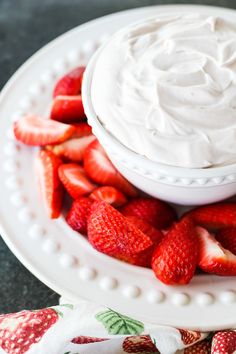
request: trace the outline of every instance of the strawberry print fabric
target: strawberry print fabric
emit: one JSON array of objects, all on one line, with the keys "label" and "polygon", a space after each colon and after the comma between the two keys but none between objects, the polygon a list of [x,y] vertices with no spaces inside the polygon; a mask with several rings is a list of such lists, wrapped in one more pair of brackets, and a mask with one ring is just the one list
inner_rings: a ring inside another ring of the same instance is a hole
[{"label": "strawberry print fabric", "polygon": [[108,308],[100,307],[85,301],[81,301],[75,305],[67,304],[34,311],[23,311],[13,314],[0,315],[0,354],[136,354],[232,354],[236,352],[236,330],[222,331],[215,333],[205,333],[149,324],[130,317]]}]

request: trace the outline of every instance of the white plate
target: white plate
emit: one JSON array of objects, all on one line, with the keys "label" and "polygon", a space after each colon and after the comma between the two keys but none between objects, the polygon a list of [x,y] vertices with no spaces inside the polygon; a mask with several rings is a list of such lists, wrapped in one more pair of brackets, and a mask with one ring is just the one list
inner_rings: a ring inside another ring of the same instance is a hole
[{"label": "white plate", "polygon": [[0,208],[1,234],[12,251],[27,268],[43,282],[63,296],[74,301],[80,297],[105,305],[145,321],[193,329],[211,330],[236,326],[236,278],[217,277],[208,275],[196,276],[189,286],[167,287],[155,279],[151,270],[131,266],[96,252],[87,242],[85,238],[75,233],[68,227],[63,218],[53,221],[48,219],[38,197],[33,171],[33,163],[36,149],[26,147],[14,141],[11,128],[13,120],[25,112],[32,111],[41,114],[45,113],[51,99],[52,89],[58,77],[76,65],[86,63],[97,47],[113,32],[125,25],[145,17],[165,12],[198,11],[210,14],[223,15],[236,21],[236,11],[219,8],[177,5],[179,6],[161,6],[141,8],[107,16],[78,27],[55,40],[37,53],[20,68],[2,91],[0,103],[0,139],[1,143],[0,156],[0,191],[1,199]]}]

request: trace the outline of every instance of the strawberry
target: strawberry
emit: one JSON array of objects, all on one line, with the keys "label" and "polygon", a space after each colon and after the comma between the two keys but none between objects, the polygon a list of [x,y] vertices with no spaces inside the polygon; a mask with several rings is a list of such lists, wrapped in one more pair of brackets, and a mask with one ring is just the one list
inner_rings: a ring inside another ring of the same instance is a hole
[{"label": "strawberry", "polygon": [[217,275],[228,276],[236,276],[236,256],[232,254],[229,250],[224,249],[220,244],[220,243],[216,241],[215,237],[206,230],[201,227],[196,227],[197,232],[199,240],[200,247],[199,260],[199,267],[204,271],[208,273],[212,273]]},{"label": "strawberry", "polygon": [[189,345],[201,339],[201,332],[197,331],[193,331],[180,329],[179,330],[181,337],[182,342],[183,340],[184,345]]},{"label": "strawberry", "polygon": [[233,228],[226,228],[221,230],[216,234],[216,238],[219,243],[225,248],[227,249],[235,255],[236,255],[236,226],[235,228],[231,227]]},{"label": "strawberry", "polygon": [[73,163],[69,163],[67,164],[63,164],[60,166],[58,171],[60,179],[68,193],[70,194],[73,199],[76,199],[80,197],[88,194],[92,192],[96,187],[93,183],[90,182],[85,173],[83,168],[77,164]]},{"label": "strawberry", "polygon": [[141,252],[153,244],[149,237],[136,228],[134,224],[124,217],[121,213],[105,202],[101,201],[95,201],[92,206],[88,220],[88,239],[92,246],[99,251],[113,257],[117,257],[135,254]]},{"label": "strawberry", "polygon": [[144,220],[136,217],[130,216],[132,217],[127,217],[129,221],[133,223],[137,228],[145,234],[152,240],[153,244],[149,247],[143,251],[138,253],[138,254],[127,255],[125,256],[117,257],[118,259],[137,266],[146,267],[151,268],[151,262],[152,256],[156,246],[160,242],[163,237],[163,236],[162,232],[156,229],[149,224]]},{"label": "strawberry", "polygon": [[170,227],[176,218],[176,214],[174,210],[166,203],[157,199],[151,198],[136,198],[132,200],[121,209],[121,212],[126,216],[135,216],[143,219],[153,226],[159,229],[164,229]]},{"label": "strawberry", "polygon": [[61,210],[64,190],[58,176],[58,169],[61,164],[61,160],[50,151],[41,150],[37,156],[36,161],[36,171],[40,189],[41,194],[49,217],[51,218],[55,218],[59,217]]},{"label": "strawberry", "polygon": [[59,80],[55,86],[53,93],[53,97],[55,97],[61,95],[69,95],[67,96],[73,95],[77,95],[77,94],[81,93],[81,87],[83,75],[85,68],[86,67],[80,66],[71,71],[64,76]]},{"label": "strawberry", "polygon": [[102,200],[115,207],[119,207],[123,205],[127,202],[127,199],[124,194],[114,187],[108,186],[101,186],[103,187],[99,187],[92,192],[89,197],[94,200]]},{"label": "strawberry", "polygon": [[214,230],[219,229],[230,227],[236,227],[236,203],[222,202],[204,206],[202,206],[192,210],[183,216],[191,217],[196,224],[196,225],[200,226]]},{"label": "strawberry", "polygon": [[182,284],[187,284],[193,276],[197,265],[199,248],[197,234],[193,222],[189,219],[184,219],[174,225],[155,249],[152,259],[152,268],[157,278],[167,285]]},{"label": "strawberry", "polygon": [[67,222],[70,227],[74,230],[85,235],[87,235],[87,221],[90,210],[93,203],[94,202],[90,199],[85,197],[80,197],[73,202],[71,207],[67,214],[66,219]]},{"label": "strawberry", "polygon": [[90,144],[86,150],[84,156],[84,166],[85,170],[89,177],[97,183],[103,185],[108,186],[106,185],[112,186],[120,190],[127,195],[132,197],[137,195],[137,191],[117,170],[113,165],[107,156],[103,148],[97,140],[96,140]]},{"label": "strawberry", "polygon": [[78,121],[83,120],[85,119],[85,115],[82,100],[81,95],[76,95],[78,96],[57,96],[53,101],[50,116],[51,120],[53,120],[65,123],[69,123]]},{"label": "strawberry", "polygon": [[142,335],[140,336],[130,336],[126,338],[125,339],[122,345],[122,347],[123,351],[127,353],[150,354],[158,354],[159,352],[151,339],[149,335]]},{"label": "strawberry", "polygon": [[211,354],[211,342],[208,340],[204,340],[194,344],[194,345],[184,349],[184,354]]},{"label": "strawberry", "polygon": [[236,331],[230,330],[228,331],[222,331],[215,334],[213,338],[212,343],[211,353],[214,354],[232,354],[236,352]]},{"label": "strawberry", "polygon": [[42,118],[38,116],[34,115],[26,115],[14,123],[14,134],[17,140],[21,141],[23,143],[28,145],[41,146],[58,143],[62,142],[69,138],[73,133],[75,129],[73,126],[65,124]]},{"label": "strawberry", "polygon": [[109,340],[108,338],[102,338],[92,337],[84,336],[80,336],[75,338],[72,340],[72,343],[77,344],[85,344],[101,342]]},{"label": "strawberry", "polygon": [[85,122],[81,122],[79,123],[73,124],[73,125],[75,129],[73,134],[71,138],[79,138],[87,136],[92,135],[92,128]]},{"label": "strawberry", "polygon": [[47,331],[57,322],[58,318],[58,314],[53,308],[47,308],[36,311],[22,311],[18,313],[14,314],[0,315],[0,346],[6,353],[11,354],[23,354],[27,352],[33,345],[39,342]]},{"label": "strawberry", "polygon": [[56,145],[49,145],[48,144],[47,149],[53,151],[54,154],[61,157],[73,162],[79,162],[83,160],[83,156],[87,146],[96,138],[92,135],[89,136],[85,136],[80,138],[76,138],[70,139],[60,144]]}]

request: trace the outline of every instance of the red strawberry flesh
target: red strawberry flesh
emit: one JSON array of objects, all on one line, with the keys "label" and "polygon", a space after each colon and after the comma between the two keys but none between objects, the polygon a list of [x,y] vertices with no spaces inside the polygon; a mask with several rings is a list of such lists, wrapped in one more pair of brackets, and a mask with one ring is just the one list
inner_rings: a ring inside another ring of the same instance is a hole
[{"label": "red strawberry flesh", "polygon": [[97,183],[103,185],[108,186],[112,186],[118,189],[129,196],[137,196],[137,191],[117,170],[110,161],[105,152],[103,148],[96,139],[95,141],[90,144],[86,150],[84,156],[84,167],[86,172],[91,179]]},{"label": "red strawberry flesh", "polygon": [[72,203],[72,205],[66,216],[66,220],[69,226],[74,230],[85,235],[87,235],[87,221],[93,201],[91,199],[84,197],[80,197]]},{"label": "red strawberry flesh", "polygon": [[99,187],[93,191],[90,195],[90,198],[94,200],[102,200],[115,207],[119,207],[123,205],[127,202],[127,199],[124,194],[114,187],[108,186],[101,186],[103,187]]},{"label": "red strawberry flesh", "polygon": [[41,194],[49,217],[52,218],[58,218],[60,214],[62,206],[63,194],[64,190],[58,176],[58,169],[61,164],[61,160],[51,152],[42,150],[39,153],[36,159],[36,171],[40,189]]},{"label": "red strawberry flesh", "polygon": [[91,193],[96,187],[93,183],[90,182],[85,173],[83,168],[77,164],[73,163],[69,163],[67,164],[63,164],[60,166],[58,171],[60,179],[68,193],[70,194],[73,199],[76,199],[80,197]]},{"label": "red strawberry flesh", "polygon": [[62,77],[57,83],[54,89],[53,96],[54,97],[58,96],[59,95],[76,95],[80,93],[81,93],[81,88],[83,75],[85,68],[86,67],[80,66],[71,71]]},{"label": "red strawberry flesh", "polygon": [[70,123],[80,121],[85,119],[85,117],[83,105],[81,95],[76,95],[78,96],[58,96],[53,100],[50,116],[51,120],[53,120],[65,123]]},{"label": "red strawberry flesh", "polygon": [[44,146],[50,144],[54,144],[62,142],[68,139],[73,133],[75,129],[73,126],[54,121],[48,119],[44,119],[38,116],[34,115],[26,115],[14,123],[14,132],[16,139],[27,145],[40,146]]}]

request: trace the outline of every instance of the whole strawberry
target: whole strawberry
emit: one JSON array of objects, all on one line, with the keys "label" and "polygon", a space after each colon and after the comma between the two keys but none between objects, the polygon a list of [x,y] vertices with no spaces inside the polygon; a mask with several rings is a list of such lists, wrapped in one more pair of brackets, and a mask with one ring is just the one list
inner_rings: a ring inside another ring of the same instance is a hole
[{"label": "whole strawberry", "polygon": [[123,341],[122,349],[127,353],[150,354],[158,354],[159,352],[149,336],[147,335],[143,335],[139,336],[132,336],[125,338],[124,343]]},{"label": "whole strawberry", "polygon": [[232,354],[236,352],[236,331],[223,331],[215,334],[213,338],[212,343],[211,353],[214,354]]},{"label": "whole strawberry", "polygon": [[201,338],[201,333],[198,331],[194,331],[179,329],[179,331],[181,335],[181,339],[185,345],[189,345],[197,341]]},{"label": "whole strawberry", "polygon": [[195,272],[198,259],[199,248],[197,234],[193,222],[189,219],[183,219],[183,220],[175,224],[165,236],[155,250],[152,259],[152,268],[157,278],[167,285],[184,284],[189,283]]},{"label": "whole strawberry", "polygon": [[131,222],[118,211],[110,205],[103,201],[95,201],[92,206],[88,220],[88,237],[89,241],[94,248],[101,252],[114,257],[117,257],[135,254],[140,252],[150,247],[153,243],[149,237],[142,232]]},{"label": "whole strawberry", "polygon": [[208,340],[203,340],[189,347],[184,349],[184,354],[211,354],[211,342]]},{"label": "whole strawberry", "polygon": [[160,200],[152,198],[134,198],[120,210],[126,216],[134,216],[143,219],[151,225],[156,228],[161,229],[169,228],[176,218],[176,214],[174,210],[166,203]]},{"label": "whole strawberry", "polygon": [[49,329],[52,326],[57,322],[58,318],[58,314],[54,309],[50,308],[40,310],[36,311],[22,311],[16,314],[0,315],[0,346],[6,353],[11,354],[24,354],[30,349],[32,345],[37,343],[41,340],[43,336]]},{"label": "whole strawberry", "polygon": [[87,221],[90,210],[93,203],[94,202],[90,199],[85,197],[80,197],[72,203],[72,205],[66,217],[66,220],[68,224],[72,229],[85,235],[87,235]]}]

